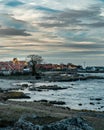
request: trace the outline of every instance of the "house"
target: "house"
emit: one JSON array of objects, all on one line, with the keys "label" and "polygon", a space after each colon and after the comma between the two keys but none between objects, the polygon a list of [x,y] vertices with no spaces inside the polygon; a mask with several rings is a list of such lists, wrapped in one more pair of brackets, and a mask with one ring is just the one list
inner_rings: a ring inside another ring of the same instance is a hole
[{"label": "house", "polygon": [[4,73],[2,74],[7,75],[11,74],[12,71],[13,73],[16,72],[22,72],[24,68],[26,65],[26,61],[20,61],[16,62],[12,61],[8,61],[4,62],[0,62],[0,73]]},{"label": "house", "polygon": [[77,69],[77,65],[71,64],[73,63],[68,63],[67,66],[68,70],[76,70]]}]

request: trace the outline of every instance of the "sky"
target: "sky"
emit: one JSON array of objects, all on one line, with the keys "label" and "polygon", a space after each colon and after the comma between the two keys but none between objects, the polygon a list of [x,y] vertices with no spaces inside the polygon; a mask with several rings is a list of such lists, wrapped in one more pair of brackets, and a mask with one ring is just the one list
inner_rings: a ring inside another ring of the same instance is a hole
[{"label": "sky", "polygon": [[83,65],[83,64],[90,65],[97,65],[101,66],[104,65],[104,0],[0,0],[0,61],[11,60],[15,57],[19,59],[25,59],[29,55],[34,54],[39,55],[43,57],[45,63],[71,63]]}]

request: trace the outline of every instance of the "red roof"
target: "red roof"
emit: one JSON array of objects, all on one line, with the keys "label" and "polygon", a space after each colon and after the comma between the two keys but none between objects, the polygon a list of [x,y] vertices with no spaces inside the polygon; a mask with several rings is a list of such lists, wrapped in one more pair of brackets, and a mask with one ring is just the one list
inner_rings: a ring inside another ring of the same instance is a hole
[{"label": "red roof", "polygon": [[24,61],[20,61],[18,62],[20,63],[16,64],[11,61],[7,62],[0,62],[0,70],[5,70],[3,69],[8,70],[18,70],[16,71],[21,70],[24,68],[26,62]]}]

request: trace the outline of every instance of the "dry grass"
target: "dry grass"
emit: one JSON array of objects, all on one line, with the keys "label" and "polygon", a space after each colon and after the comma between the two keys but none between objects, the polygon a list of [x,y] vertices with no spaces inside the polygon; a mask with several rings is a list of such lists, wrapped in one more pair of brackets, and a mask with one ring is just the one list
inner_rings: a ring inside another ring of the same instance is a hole
[{"label": "dry grass", "polygon": [[[94,130],[104,130],[104,112],[100,112],[86,111],[88,110],[83,111],[71,110],[68,108],[64,108],[51,105],[46,105],[42,103],[38,102],[18,102],[6,101],[7,105],[0,105],[0,119],[1,119],[5,122],[6,120],[7,124],[11,123],[11,124],[16,121],[22,116],[20,115],[29,114],[33,114],[44,118],[39,118],[39,120],[35,120],[34,123],[45,124],[53,122],[69,117],[71,118],[72,117],[80,116],[87,120],[90,124],[91,125],[96,129]],[[32,119],[27,119],[30,120]],[[1,123],[3,123],[2,121]]]}]

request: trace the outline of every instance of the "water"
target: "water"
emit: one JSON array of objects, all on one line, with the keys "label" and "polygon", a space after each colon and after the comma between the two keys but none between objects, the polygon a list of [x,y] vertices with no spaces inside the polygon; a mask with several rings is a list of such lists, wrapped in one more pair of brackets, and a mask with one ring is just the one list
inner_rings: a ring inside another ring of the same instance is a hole
[{"label": "water", "polygon": [[[68,82],[63,82],[59,83],[59,82],[54,83],[50,83],[50,84],[54,84],[62,87],[67,87],[67,89],[55,91],[51,91],[37,92],[36,91],[32,97],[33,100],[38,100],[42,99],[51,100],[63,101],[67,104],[65,105],[73,109],[80,109],[97,110],[102,110],[103,112],[104,108],[101,109],[101,107],[104,107],[104,80],[86,80],[88,81],[84,81]],[[101,98],[102,100],[98,102],[99,101],[93,100],[89,100],[92,98]],[[92,102],[95,105],[91,105]],[[82,104],[82,106],[81,106],[78,104]],[[38,82],[37,85],[39,85]],[[33,95],[33,92],[32,93]]]},{"label": "water", "polygon": [[[104,111],[104,80],[102,79],[98,79],[94,80],[87,80],[83,81],[67,82],[48,82],[34,83],[34,86],[37,87],[43,85],[56,85],[67,88],[68,89],[58,90],[53,90],[37,91],[29,91],[27,87],[25,90],[19,90],[17,91],[22,91],[31,97],[30,99],[17,99],[17,101],[27,101],[42,100],[42,99],[54,101],[54,100],[59,101],[63,101],[67,104],[63,105],[69,107],[72,109],[85,109],[89,110]],[[0,81],[0,87],[12,87],[16,87],[16,83],[22,83],[22,81],[14,81],[6,80],[6,83],[5,80],[1,80],[3,81]],[[100,98],[101,99],[100,101],[96,100],[96,98]],[[90,100],[93,99],[95,100]]]}]

